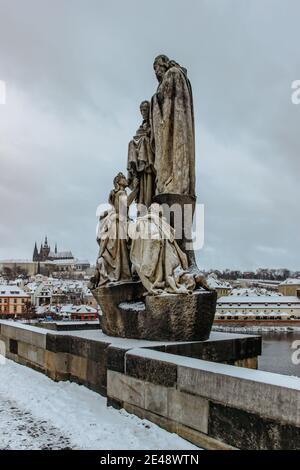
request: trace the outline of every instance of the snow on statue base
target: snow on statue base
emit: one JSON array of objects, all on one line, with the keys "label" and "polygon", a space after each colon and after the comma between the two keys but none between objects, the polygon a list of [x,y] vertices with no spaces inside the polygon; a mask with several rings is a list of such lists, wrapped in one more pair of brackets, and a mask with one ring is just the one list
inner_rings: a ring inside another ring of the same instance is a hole
[{"label": "snow on statue base", "polygon": [[174,294],[150,295],[144,296],[145,290],[140,282],[123,282],[125,283],[112,284],[94,289],[93,294],[102,309],[102,328],[104,333],[111,336],[162,341],[203,341],[209,338],[214,318],[217,296],[216,292],[210,292],[199,289],[188,295],[184,294]]}]

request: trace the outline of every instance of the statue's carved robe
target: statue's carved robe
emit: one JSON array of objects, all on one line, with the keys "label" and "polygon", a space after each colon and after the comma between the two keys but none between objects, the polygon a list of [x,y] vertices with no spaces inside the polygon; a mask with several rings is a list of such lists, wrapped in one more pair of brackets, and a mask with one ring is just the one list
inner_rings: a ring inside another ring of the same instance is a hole
[{"label": "statue's carved robe", "polygon": [[194,121],[193,102],[191,85],[184,71],[178,66],[173,66],[165,73],[164,77],[151,101],[151,108],[152,146],[155,150],[156,190],[156,194],[171,193],[195,196],[195,144]]},{"label": "statue's carved robe", "polygon": [[132,239],[131,244],[130,259],[143,285],[150,294],[159,294],[165,292],[187,294],[195,289],[196,284],[193,275],[188,272],[188,263],[186,255],[180,249],[175,239],[175,234],[174,230],[164,219],[153,213],[149,213],[142,217],[138,217],[136,221],[129,224],[129,237]]},{"label": "statue's carved robe", "polygon": [[112,282],[127,281],[132,281],[131,270],[127,240],[127,218],[118,213],[119,201],[121,197],[127,198],[126,193],[120,190],[116,195],[115,202],[115,207],[112,206],[110,210],[101,217],[99,223],[97,237],[97,241],[100,247],[96,266],[96,288]]},{"label": "statue's carved robe", "polygon": [[136,202],[144,205],[147,207],[151,206],[153,196],[155,195],[155,180],[154,159],[154,155],[150,145],[150,124],[145,120],[137,131],[136,135],[129,144],[128,153],[128,163],[127,167],[128,171],[128,177],[129,181],[133,181],[134,177],[138,178],[139,184],[139,188]]}]

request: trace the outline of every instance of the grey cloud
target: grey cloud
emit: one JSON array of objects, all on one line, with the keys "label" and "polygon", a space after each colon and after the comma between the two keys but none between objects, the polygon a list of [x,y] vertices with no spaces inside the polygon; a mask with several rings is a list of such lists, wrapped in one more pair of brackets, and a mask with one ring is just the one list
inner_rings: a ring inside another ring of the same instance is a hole
[{"label": "grey cloud", "polygon": [[95,242],[96,206],[106,200],[114,174],[121,170],[125,171],[127,144],[139,124],[138,103],[153,94],[156,84],[152,69],[152,59],[162,51],[187,67],[194,91],[197,134],[197,183],[199,202],[205,203],[205,247],[198,253],[200,264],[206,268],[238,267],[248,269],[260,266],[284,266],[299,269],[299,165],[300,144],[299,133],[300,107],[291,104],[291,81],[300,79],[299,32],[298,22],[300,7],[298,0],[254,0],[250,2],[237,0],[173,0],[145,2],[134,0],[119,1],[85,0],[0,0],[0,78],[7,81],[8,103],[0,108],[0,258],[31,256],[33,242],[47,233],[52,243],[56,241],[79,256],[94,260],[97,248]]}]

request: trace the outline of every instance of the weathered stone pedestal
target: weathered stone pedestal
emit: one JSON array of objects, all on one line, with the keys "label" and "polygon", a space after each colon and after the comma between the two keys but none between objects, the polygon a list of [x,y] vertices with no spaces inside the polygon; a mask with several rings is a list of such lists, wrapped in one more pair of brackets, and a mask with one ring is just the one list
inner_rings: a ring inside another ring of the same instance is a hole
[{"label": "weathered stone pedestal", "polygon": [[209,338],[214,318],[217,296],[216,292],[209,292],[202,290],[197,290],[188,295],[180,294],[146,295],[140,282],[131,282],[133,283],[113,284],[96,289],[92,292],[102,310],[102,328],[104,333],[111,336],[162,341],[203,341]]},{"label": "weathered stone pedestal", "polygon": [[[102,311],[101,324],[103,332],[109,336],[113,336],[133,338],[137,337],[135,321],[134,316],[127,315],[120,309],[119,304],[126,302],[134,302],[138,304],[140,300],[144,299],[145,290],[141,282],[128,282],[112,284],[94,289],[92,292]],[[132,331],[132,336],[127,335],[128,331]]]}]

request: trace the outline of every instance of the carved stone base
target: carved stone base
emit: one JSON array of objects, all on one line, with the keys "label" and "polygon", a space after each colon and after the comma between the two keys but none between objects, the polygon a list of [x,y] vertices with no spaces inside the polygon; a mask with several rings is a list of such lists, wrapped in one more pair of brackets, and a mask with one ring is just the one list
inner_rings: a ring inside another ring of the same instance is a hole
[{"label": "carved stone base", "polygon": [[205,340],[209,338],[215,313],[216,303],[216,292],[194,291],[191,295],[177,294],[166,294],[155,296],[147,296],[146,301],[146,308],[147,314],[143,320],[143,332],[145,336],[151,339],[155,339],[175,341],[190,341]]},{"label": "carved stone base", "polygon": [[208,339],[211,331],[215,313],[217,296],[216,292],[208,292],[201,290],[194,291],[191,295],[177,294],[166,294],[154,296],[144,296],[144,289],[140,282],[133,282],[111,285],[95,289],[93,293],[102,310],[102,328],[104,333],[111,336],[162,341],[202,341]]},{"label": "carved stone base", "polygon": [[136,282],[127,282],[115,284],[111,284],[106,286],[96,288],[92,292],[97,302],[100,306],[102,311],[102,318],[101,323],[103,332],[109,336],[113,336],[133,338],[138,336],[128,336],[127,334],[130,330],[135,328],[134,322],[132,322],[132,318],[123,314],[122,310],[119,308],[119,304],[126,302],[138,301],[143,298],[143,294],[145,293],[145,289],[140,281]]}]

